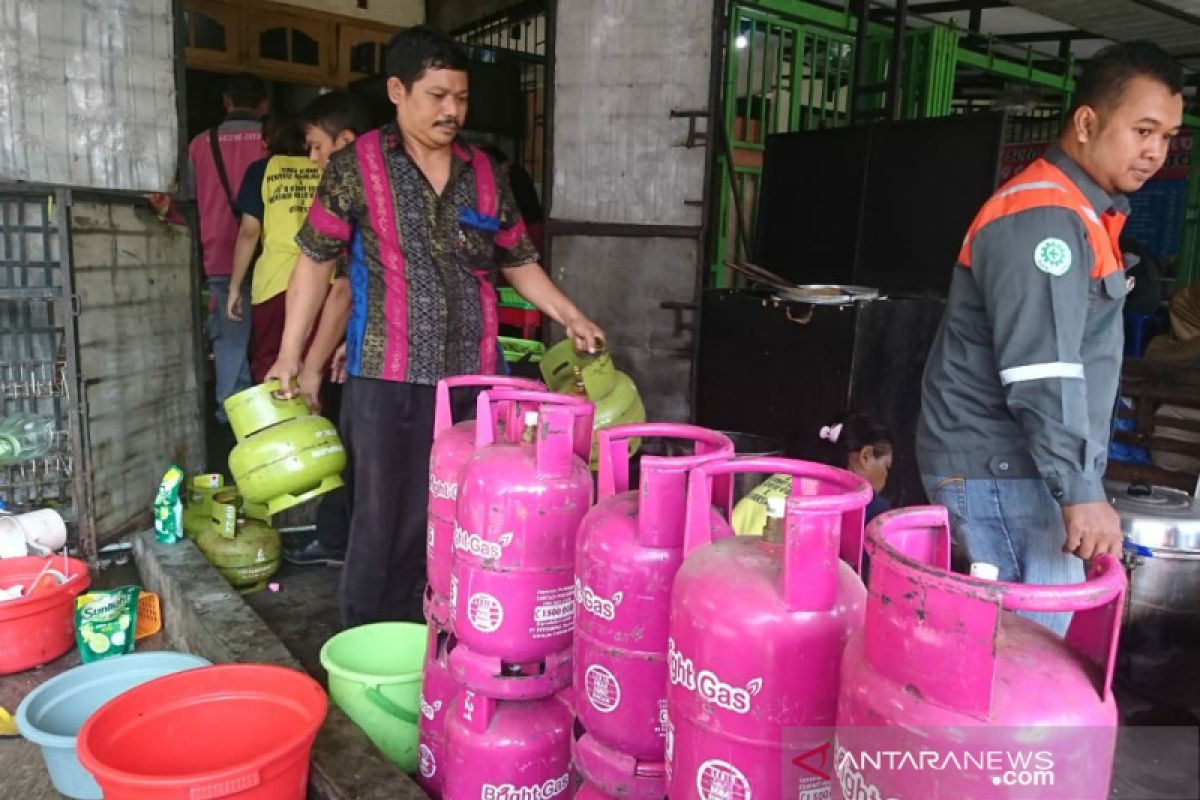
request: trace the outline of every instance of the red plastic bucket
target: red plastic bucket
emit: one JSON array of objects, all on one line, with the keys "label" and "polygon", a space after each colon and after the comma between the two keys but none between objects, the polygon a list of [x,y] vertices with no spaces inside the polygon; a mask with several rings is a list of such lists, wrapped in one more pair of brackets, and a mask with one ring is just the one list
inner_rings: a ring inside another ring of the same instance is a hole
[{"label": "red plastic bucket", "polygon": [[53,661],[71,649],[75,644],[74,623],[74,599],[91,584],[86,563],[76,559],[59,557],[19,557],[0,560],[0,589],[22,584],[27,591],[49,561],[52,569],[65,574],[69,580],[52,589],[29,596],[0,602],[0,675],[20,672]]},{"label": "red plastic bucket", "polygon": [[305,799],[311,747],[327,710],[327,697],[319,684],[302,672],[277,666],[232,664],[190,670],[159,678],[129,690],[100,708],[82,725],[76,746],[81,763],[95,777],[107,800],[215,800],[220,797],[241,800],[301,800]]}]

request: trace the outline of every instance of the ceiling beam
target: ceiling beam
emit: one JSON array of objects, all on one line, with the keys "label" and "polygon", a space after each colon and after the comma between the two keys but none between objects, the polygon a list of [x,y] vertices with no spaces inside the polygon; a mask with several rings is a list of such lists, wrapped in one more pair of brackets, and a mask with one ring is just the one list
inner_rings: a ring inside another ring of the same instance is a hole
[{"label": "ceiling beam", "polygon": [[1038,43],[1083,40],[1096,40],[1109,38],[1084,31],[1070,29],[1072,30],[1045,31],[999,35],[995,38],[1005,41],[1020,43]]},{"label": "ceiling beam", "polygon": [[1160,0],[1130,0],[1135,4],[1154,11],[1195,26],[1200,27],[1200,16],[1195,15],[1180,9]]},{"label": "ceiling beam", "polygon": [[926,2],[913,4],[908,6],[908,13],[926,14],[965,12],[973,12],[979,10],[1007,7],[1011,4],[1005,0],[952,0],[945,2]]}]

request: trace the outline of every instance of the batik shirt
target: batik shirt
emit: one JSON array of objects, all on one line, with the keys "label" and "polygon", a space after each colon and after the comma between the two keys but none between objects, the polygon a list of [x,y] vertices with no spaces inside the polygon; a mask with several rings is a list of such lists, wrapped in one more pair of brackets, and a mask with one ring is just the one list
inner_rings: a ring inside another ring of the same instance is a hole
[{"label": "batik shirt", "polygon": [[305,224],[296,239],[301,250],[316,261],[333,261],[348,246],[352,303],[347,329],[347,370],[350,375],[429,385],[451,375],[495,372],[497,316],[494,283],[496,270],[538,262],[538,254],[527,234],[507,179],[483,154],[455,141],[449,179],[440,197],[404,149],[395,124],[367,134],[331,156]]}]

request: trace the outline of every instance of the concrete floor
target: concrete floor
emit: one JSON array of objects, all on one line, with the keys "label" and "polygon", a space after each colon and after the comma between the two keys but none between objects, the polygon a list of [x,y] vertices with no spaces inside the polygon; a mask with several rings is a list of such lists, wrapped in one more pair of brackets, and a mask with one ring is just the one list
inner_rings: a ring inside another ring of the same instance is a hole
[{"label": "concrete floor", "polygon": [[244,596],[245,600],[281,640],[292,654],[314,678],[326,685],[326,672],[320,663],[319,652],[324,643],[341,630],[337,604],[337,587],[341,572],[340,567],[318,566],[294,566],[285,562],[272,580],[280,585],[277,594],[267,590]]}]

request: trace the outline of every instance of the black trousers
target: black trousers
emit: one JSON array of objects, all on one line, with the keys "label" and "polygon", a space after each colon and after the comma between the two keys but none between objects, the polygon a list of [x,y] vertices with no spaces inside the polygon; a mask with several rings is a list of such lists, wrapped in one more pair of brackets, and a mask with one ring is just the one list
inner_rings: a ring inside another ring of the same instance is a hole
[{"label": "black trousers", "polygon": [[[316,537],[323,547],[334,552],[343,552],[347,546],[349,526],[349,510],[346,489],[340,488],[323,495],[318,505],[315,523],[316,527]],[[340,432],[340,414],[343,385],[326,380],[321,386],[322,415],[333,422]]]},{"label": "black trousers", "polygon": [[[341,434],[348,453],[347,494],[350,510],[350,529],[346,561],[341,577],[340,604],[343,624],[349,627],[380,621],[423,621],[422,599],[426,580],[426,531],[429,461],[433,432],[435,387],[372,379],[349,377],[342,396]],[[451,398],[456,421],[473,417],[477,391],[461,390]]]}]

